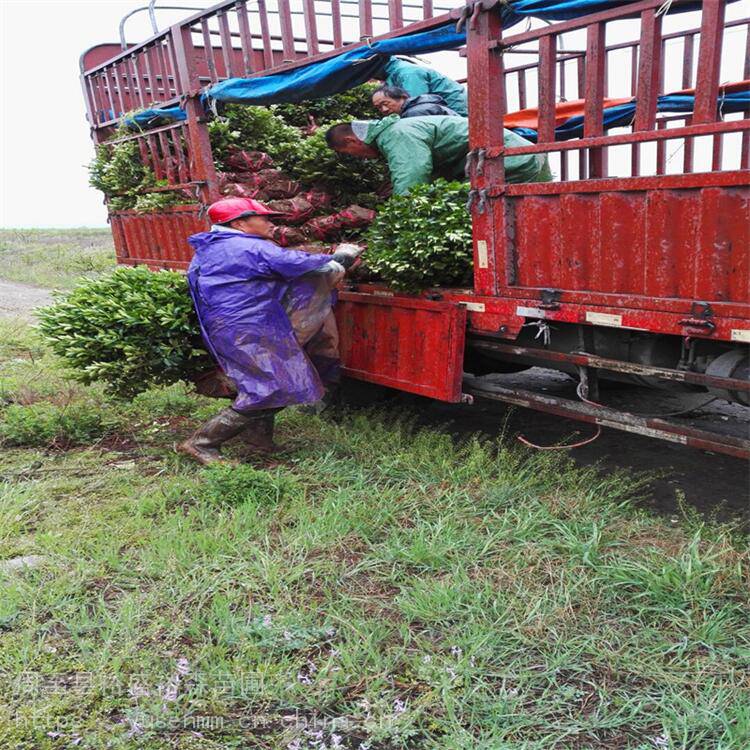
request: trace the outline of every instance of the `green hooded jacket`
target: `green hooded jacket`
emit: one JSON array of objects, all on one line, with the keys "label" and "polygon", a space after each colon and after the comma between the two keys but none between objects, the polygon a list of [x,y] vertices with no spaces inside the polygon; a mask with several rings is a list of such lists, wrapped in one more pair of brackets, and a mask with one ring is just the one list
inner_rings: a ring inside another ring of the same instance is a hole
[{"label": "green hooded jacket", "polygon": [[[465,180],[464,166],[468,150],[468,118],[452,116],[435,116],[400,118],[395,114],[379,120],[367,121],[366,135],[362,140],[378,149],[388,163],[394,195],[405,194],[414,185],[428,182],[437,177],[443,177],[449,180]],[[508,157],[504,159],[506,180],[510,182],[530,182],[547,181],[551,179],[546,156],[535,154]],[[532,145],[527,140],[509,130],[504,130],[504,143],[506,147],[518,147]]]},{"label": "green hooded jacket", "polygon": [[387,85],[400,87],[407,91],[411,98],[423,94],[439,94],[445,101],[447,106],[465,118],[468,114],[466,90],[463,86],[434,70],[404,61],[397,58],[391,58],[384,66]]}]

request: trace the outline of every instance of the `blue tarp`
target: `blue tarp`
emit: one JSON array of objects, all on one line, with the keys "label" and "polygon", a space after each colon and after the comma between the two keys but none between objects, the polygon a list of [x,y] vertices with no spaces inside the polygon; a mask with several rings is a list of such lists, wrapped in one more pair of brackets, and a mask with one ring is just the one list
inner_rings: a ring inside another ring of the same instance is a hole
[{"label": "blue tarp", "polygon": [[138,130],[142,129],[146,129],[173,122],[186,120],[187,116],[185,111],[177,106],[167,108],[152,108],[134,113],[124,118],[124,123],[127,127]]},{"label": "blue tarp", "polygon": [[366,82],[380,72],[385,62],[393,55],[415,55],[457,48],[465,44],[465,33],[456,34],[452,23],[427,31],[406,36],[377,41],[368,46],[357,48],[328,59],[299,68],[252,79],[238,78],[228,79],[212,86],[205,96],[209,100],[257,105],[266,105],[278,103],[293,103],[337,94]]},{"label": "blue tarp", "polygon": [[[631,125],[636,111],[636,101],[624,103],[603,109],[603,122],[605,130],[616,127],[625,127]],[[662,112],[687,113],[692,112],[694,106],[695,98],[693,94],[674,93],[660,96],[657,100],[657,111]],[[718,102],[718,109],[723,113],[740,112],[750,108],[750,90],[720,94]],[[584,124],[584,116],[576,115],[555,128],[555,140],[561,141],[583,136]],[[537,131],[526,127],[512,128],[517,133],[531,141],[536,143]]]}]

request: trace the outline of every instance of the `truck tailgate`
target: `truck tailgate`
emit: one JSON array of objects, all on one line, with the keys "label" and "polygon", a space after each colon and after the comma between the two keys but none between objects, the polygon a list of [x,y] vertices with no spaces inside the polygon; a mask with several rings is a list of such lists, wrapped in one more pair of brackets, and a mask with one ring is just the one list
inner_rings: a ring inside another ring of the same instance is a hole
[{"label": "truck tailgate", "polygon": [[341,342],[340,347],[344,375],[444,401],[457,402],[461,400],[461,385],[466,323],[466,307],[456,303],[351,292],[341,292],[336,310]]}]

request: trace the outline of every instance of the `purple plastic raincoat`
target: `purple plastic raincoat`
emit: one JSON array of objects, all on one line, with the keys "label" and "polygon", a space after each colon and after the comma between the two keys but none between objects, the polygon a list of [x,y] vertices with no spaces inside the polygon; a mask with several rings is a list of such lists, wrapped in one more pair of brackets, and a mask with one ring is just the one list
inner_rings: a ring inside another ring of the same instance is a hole
[{"label": "purple plastic raincoat", "polygon": [[[188,270],[188,282],[205,340],[209,349],[223,370],[235,383],[238,393],[232,408],[242,412],[318,401],[324,393],[323,382],[337,378],[336,340],[331,352],[331,290],[325,274],[314,274],[331,261],[329,256],[282,249],[272,241],[239,232],[218,230],[196,234],[188,239],[196,252]],[[290,316],[297,321],[293,328]]]}]

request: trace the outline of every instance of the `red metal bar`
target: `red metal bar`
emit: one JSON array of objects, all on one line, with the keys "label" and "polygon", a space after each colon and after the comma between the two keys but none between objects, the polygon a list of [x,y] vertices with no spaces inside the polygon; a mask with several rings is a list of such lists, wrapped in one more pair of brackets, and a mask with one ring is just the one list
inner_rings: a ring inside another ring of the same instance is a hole
[{"label": "red metal bar", "polygon": [[527,71],[521,69],[517,74],[518,78],[518,87],[519,109],[525,109],[527,106],[526,72]]},{"label": "red metal bar", "polygon": [[[634,44],[631,48],[631,71],[630,94],[635,97],[638,87],[638,46]],[[640,147],[637,143],[631,146],[631,176],[636,176],[640,175]]]},{"label": "red metal bar", "polygon": [[164,169],[167,181],[170,185],[179,181],[176,172],[176,162],[173,161],[170,146],[170,142],[165,132],[161,131],[157,137],[161,152],[163,156]]},{"label": "red metal bar", "polygon": [[551,151],[577,150],[592,147],[666,140],[688,136],[702,136],[717,133],[741,132],[750,129],[750,120],[734,120],[716,123],[710,123],[653,131],[642,131],[612,135],[605,135],[568,141],[559,141],[552,143],[510,148],[505,151],[507,156],[531,153],[545,153]]},{"label": "red metal bar", "polygon": [[427,19],[432,18],[434,14],[433,7],[433,0],[423,0],[423,18]]},{"label": "red metal bar", "polygon": [[[693,80],[692,75],[694,52],[695,34],[685,35],[684,41],[683,54],[682,86],[684,89],[691,88]],[[692,138],[685,138],[683,149],[683,171],[687,173],[693,171],[694,155],[694,142]],[[692,125],[692,116],[688,115],[686,118],[686,125]]]},{"label": "red metal bar", "polygon": [[634,130],[650,130],[654,128],[656,116],[662,58],[661,25],[662,15],[656,16],[654,9],[641,13],[640,53],[636,99],[636,111],[633,126]]},{"label": "red metal bar", "polygon": [[712,170],[717,171],[721,169],[723,154],[723,138],[722,134],[716,134],[713,136],[712,149]]},{"label": "red metal bar", "polygon": [[157,96],[156,83],[153,76],[151,63],[152,49],[153,48],[149,47],[143,49],[143,56],[148,84],[148,88],[143,92],[149,94],[148,98],[151,100],[155,100]]},{"label": "red metal bar", "polygon": [[[666,170],[666,140],[658,140],[656,144],[656,175],[663,175]],[[665,133],[668,130],[666,121],[660,120],[657,124],[657,132]]]},{"label": "red metal bar", "polygon": [[333,46],[338,49],[343,46],[341,13],[341,4],[340,0],[331,0],[331,11],[333,35]]},{"label": "red metal bar", "polygon": [[192,177],[190,173],[189,164],[185,154],[186,128],[182,123],[179,128],[172,132],[171,136],[178,162],[179,179],[180,183],[186,183],[191,181]]},{"label": "red metal bar", "polygon": [[389,14],[388,12],[389,22],[389,28],[393,30],[402,28],[404,25],[402,4],[401,0],[388,0]]},{"label": "red metal bar", "polygon": [[176,60],[174,51],[170,36],[168,34],[165,39],[166,48],[170,71],[171,71],[168,79],[169,85],[169,90],[170,96],[181,94],[178,81]]},{"label": "red metal bar", "polygon": [[225,73],[227,77],[235,77],[233,48],[228,19],[226,13],[220,11],[217,16],[220,34],[222,55],[225,68]]},{"label": "red metal bar", "polygon": [[98,123],[98,116],[99,106],[97,102],[95,91],[92,80],[92,75],[81,74],[80,78],[87,110],[87,117],[93,133],[96,133],[96,127]]},{"label": "red metal bar", "polygon": [[204,117],[203,107],[200,101],[201,88],[194,45],[190,28],[185,26],[176,25],[171,28],[171,33],[175,50],[181,86],[187,97],[184,106],[187,116],[188,152],[190,156],[190,172],[194,180],[202,182],[201,196],[204,203],[210,203],[219,197],[217,178],[207,128],[203,121]]},{"label": "red metal bar", "polygon": [[[578,98],[582,98],[585,96],[586,76],[586,57],[582,55],[578,60],[577,72]],[[579,180],[587,179],[588,175],[588,162],[586,153],[584,149],[580,149],[578,152]]]},{"label": "red metal bar", "polygon": [[722,42],[724,30],[725,0],[707,0],[703,4],[697,77],[693,115],[693,123],[700,123],[714,122],[717,118],[717,104],[721,58]]},{"label": "red metal bar", "polygon": [[165,179],[166,175],[165,174],[162,157],[157,140],[157,136],[149,133],[146,137],[150,152],[154,172],[157,180]]},{"label": "red metal bar", "polygon": [[104,69],[99,75],[100,81],[103,75],[104,87],[110,107],[111,117],[107,117],[106,119],[117,119],[117,114],[116,107],[109,83],[109,74],[108,69]]},{"label": "red metal bar", "polygon": [[566,193],[594,193],[610,191],[639,191],[653,189],[678,189],[729,186],[745,186],[750,184],[750,174],[746,171],[725,171],[700,173],[644,176],[633,178],[606,178],[564,183],[555,182],[507,184],[504,189],[504,193],[509,196],[532,195],[550,195]]},{"label": "red metal bar", "polygon": [[283,55],[284,61],[293,61],[295,58],[295,50],[293,28],[290,5],[290,0],[278,0],[278,8],[281,32],[282,40]]},{"label": "red metal bar", "polygon": [[216,83],[218,79],[213,49],[208,26],[208,20],[204,18],[200,20],[206,63],[210,79],[212,83]]},{"label": "red metal bar", "polygon": [[[585,95],[584,138],[598,136],[603,133],[604,64],[605,56],[605,27],[603,23],[595,23],[587,27],[587,41]],[[605,169],[604,152],[598,148],[592,148],[589,152],[589,176],[594,177],[603,177]]]},{"label": "red metal bar", "polygon": [[269,27],[269,22],[266,4],[266,0],[257,0],[258,9],[260,20],[261,32],[261,36],[265,69],[271,69],[274,65],[274,61],[271,38]]},{"label": "red metal bar", "polygon": [[368,38],[373,36],[373,22],[372,5],[371,0],[359,0],[359,13],[360,39]]},{"label": "red metal bar", "polygon": [[154,171],[153,162],[151,157],[150,150],[147,145],[146,141],[142,136],[138,136],[137,139],[141,161],[144,166]]},{"label": "red metal bar", "polygon": [[244,68],[243,75],[245,76],[251,74],[254,70],[252,59],[252,38],[250,30],[248,14],[247,8],[245,0],[238,0],[235,7],[237,13]]},{"label": "red metal bar", "polygon": [[315,11],[314,0],[303,0],[303,12],[305,28],[306,44],[306,54],[309,56],[318,54],[319,50],[317,26]]},{"label": "red metal bar", "polygon": [[169,82],[167,68],[165,53],[165,43],[163,38],[157,42],[155,49],[159,68],[161,75],[161,81],[162,95],[164,99],[168,99],[171,92],[171,88]]},{"label": "red metal bar", "polygon": [[[502,27],[499,14],[484,12],[478,15],[475,23],[468,23],[467,35],[468,103],[472,115],[469,121],[469,148],[476,153],[479,149],[492,150],[502,155],[504,149],[503,122],[506,106],[504,86],[497,84],[504,81],[504,61],[499,47],[493,43],[501,37]],[[478,168],[478,158],[474,162],[474,168],[470,170],[471,186],[477,198],[472,205],[472,228],[474,251],[474,286],[478,293],[495,294],[497,287],[499,269],[505,264],[500,255],[504,252],[504,206],[489,195],[489,190],[505,182],[503,158],[487,159],[481,174]]]},{"label": "red metal bar", "polygon": [[134,85],[138,98],[139,105],[142,107],[146,107],[146,98],[144,94],[144,89],[143,82],[138,63],[138,55],[135,54],[130,57],[133,74]]},{"label": "red metal bar", "polygon": [[117,96],[117,101],[120,106],[120,113],[127,112],[128,108],[125,105],[125,97],[123,96],[122,83],[122,79],[120,76],[119,70],[120,62],[112,66],[112,85],[115,91],[115,95]]},{"label": "red metal bar", "polygon": [[556,56],[556,35],[545,35],[539,41],[539,96],[538,119],[538,143],[545,143],[555,140],[556,66],[555,62]]}]

